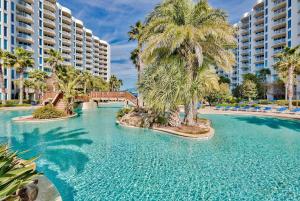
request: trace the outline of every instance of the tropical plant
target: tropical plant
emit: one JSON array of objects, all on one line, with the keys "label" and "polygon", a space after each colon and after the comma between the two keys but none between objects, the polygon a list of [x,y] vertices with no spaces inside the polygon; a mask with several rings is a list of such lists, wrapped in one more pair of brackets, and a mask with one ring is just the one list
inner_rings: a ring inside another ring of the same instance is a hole
[{"label": "tropical plant", "polygon": [[[230,70],[235,61],[234,56],[230,49],[234,47],[236,43],[234,35],[234,29],[227,21],[227,16],[222,10],[211,8],[206,0],[200,0],[198,3],[191,0],[165,0],[157,6],[150,14],[142,31],[140,41],[143,45],[142,58],[146,65],[150,65],[163,58],[175,55],[179,57],[184,63],[184,75],[186,76],[185,91],[183,103],[185,106],[185,123],[188,125],[194,125],[196,116],[195,111],[197,101],[198,93],[197,87],[194,87],[193,83],[198,76],[199,71],[203,66],[203,61],[207,60],[208,63],[216,65],[225,70]],[[149,94],[143,94],[145,97]]]},{"label": "tropical plant", "polygon": [[122,80],[117,78],[115,75],[112,75],[109,81],[109,90],[115,92],[115,91],[119,91],[121,87],[123,84]]},{"label": "tropical plant", "polygon": [[108,84],[102,77],[98,76],[94,76],[93,79],[93,86],[92,90],[95,91],[107,91],[109,90],[109,86]]},{"label": "tropical plant", "polygon": [[32,53],[23,49],[24,48],[17,47],[14,52],[16,59],[14,67],[15,68],[17,73],[20,75],[19,80],[20,91],[19,94],[19,104],[23,104],[24,88],[24,71],[29,67],[33,67],[34,63],[34,61],[32,57]]},{"label": "tropical plant", "polygon": [[255,82],[254,82],[250,80],[245,80],[242,85],[242,93],[243,97],[248,98],[249,102],[250,101],[255,98],[257,97],[257,88]]},{"label": "tropical plant", "polygon": [[63,98],[65,105],[65,111],[69,116],[69,114],[73,114],[74,104],[76,96],[80,95],[82,91],[82,86],[83,78],[82,74],[73,67],[71,66],[59,66],[56,71],[57,76],[58,80],[58,86],[61,93],[63,93]]},{"label": "tropical plant", "polygon": [[0,79],[1,95],[1,99],[2,103],[1,101],[2,104],[6,104],[6,93],[4,81],[4,68],[3,61],[4,55],[5,55],[3,50],[1,48],[0,50]]},{"label": "tropical plant", "polygon": [[94,77],[90,72],[86,71],[82,73],[83,81],[83,93],[86,94],[88,93],[86,92],[93,90],[94,86]]},{"label": "tropical plant", "polygon": [[57,79],[58,79],[56,75],[57,68],[61,65],[64,60],[60,52],[55,50],[56,49],[50,49],[48,52],[49,57],[45,60],[47,64],[51,67],[52,71],[52,73],[50,79],[51,84],[53,88],[53,91],[56,92],[57,83]]},{"label": "tropical plant", "polygon": [[139,70],[142,68],[141,53],[142,49],[141,36],[142,31],[144,27],[143,23],[140,21],[138,21],[134,26],[130,26],[130,30],[128,33],[129,37],[129,41],[137,41],[138,44],[136,49],[134,49],[131,53],[131,59],[135,65],[138,70]]},{"label": "tropical plant", "polygon": [[[2,62],[3,68],[6,68],[7,70],[7,72],[11,72],[11,68],[15,65],[16,61],[16,59],[15,55],[7,51],[4,51],[3,55],[2,56]],[[6,92],[5,87],[6,86],[2,85],[2,92],[4,91],[3,95],[7,98],[11,99],[8,97],[10,97],[11,91]],[[9,78],[8,80],[8,85],[11,85]],[[6,98],[2,99],[2,100],[6,100],[4,99]],[[7,94],[7,97],[6,96]]]},{"label": "tropical plant", "polygon": [[11,152],[8,146],[2,144],[0,147],[0,164],[1,162],[0,171],[0,200],[20,200],[20,195],[17,194],[17,191],[21,189],[33,181],[39,174],[36,172],[35,167],[36,167],[34,162],[36,158],[28,159],[30,160],[25,160],[18,158],[18,154],[22,154],[18,152]]},{"label": "tropical plant", "polygon": [[258,77],[260,80],[262,87],[263,93],[263,97],[259,97],[264,99],[267,98],[268,87],[267,78],[270,74],[271,76],[271,72],[270,69],[266,68],[261,69],[258,73]]},{"label": "tropical plant", "polygon": [[231,82],[231,81],[228,77],[222,76],[219,77],[219,81],[220,85],[222,83],[230,84]]},{"label": "tropical plant", "polygon": [[295,74],[299,74],[300,70],[300,46],[298,46],[293,48],[287,47],[285,47],[282,52],[277,55],[276,56],[279,61],[275,64],[275,69],[279,72],[288,74],[287,75],[288,98],[289,104],[289,109],[292,109],[293,106],[292,103],[294,92]]},{"label": "tropical plant", "polygon": [[46,82],[46,80],[48,77],[47,73],[41,70],[37,69],[34,70],[29,72],[29,79],[32,83],[33,81],[35,93],[38,100],[40,100],[42,95],[45,91],[47,87]]},{"label": "tropical plant", "polygon": [[49,105],[44,106],[38,109],[33,112],[33,118],[38,119],[49,119],[60,118],[66,116],[64,112],[61,111],[56,109],[53,105],[49,104]]},{"label": "tropical plant", "polygon": [[35,84],[32,79],[27,79],[24,81],[24,85],[26,97],[25,96],[26,100],[29,100],[29,95],[30,91],[36,90],[35,89]]}]

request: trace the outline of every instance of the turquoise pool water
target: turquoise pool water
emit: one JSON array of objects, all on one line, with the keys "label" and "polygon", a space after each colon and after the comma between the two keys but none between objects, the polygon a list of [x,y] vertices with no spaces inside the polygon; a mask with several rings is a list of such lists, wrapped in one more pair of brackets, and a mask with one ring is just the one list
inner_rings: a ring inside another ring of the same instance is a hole
[{"label": "turquoise pool water", "polygon": [[46,174],[57,186],[65,201],[108,200],[300,200],[300,122],[260,117],[227,116],[223,115],[217,116],[213,115],[205,116],[211,119],[216,130],[216,136],[211,141],[194,141],[147,130],[123,128],[115,125],[115,114],[118,109],[117,107],[107,107],[84,112],[77,118],[69,121],[38,124],[14,124],[9,120],[13,117],[23,115],[30,112],[0,112],[0,120],[1,142],[9,142],[15,150],[32,150],[28,155],[42,155],[38,161],[38,169]]}]

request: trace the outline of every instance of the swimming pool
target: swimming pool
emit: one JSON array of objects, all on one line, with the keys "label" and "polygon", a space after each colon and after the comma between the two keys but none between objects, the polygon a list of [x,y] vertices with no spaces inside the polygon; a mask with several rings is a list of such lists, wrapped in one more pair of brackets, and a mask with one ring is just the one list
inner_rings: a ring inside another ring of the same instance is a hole
[{"label": "swimming pool", "polygon": [[209,141],[196,141],[159,133],[150,130],[123,128],[115,125],[115,117],[118,107],[107,107],[83,112],[80,117],[68,121],[37,124],[15,124],[10,121],[12,117],[28,114],[30,112],[0,112],[0,120],[1,142],[9,142],[15,150],[31,150],[27,157],[41,154],[40,158],[37,163],[38,169],[54,182],[65,201],[80,200],[212,200],[300,200],[300,123],[296,121],[282,120],[263,117],[230,116],[222,115],[207,115],[213,122],[216,133],[215,137]]}]

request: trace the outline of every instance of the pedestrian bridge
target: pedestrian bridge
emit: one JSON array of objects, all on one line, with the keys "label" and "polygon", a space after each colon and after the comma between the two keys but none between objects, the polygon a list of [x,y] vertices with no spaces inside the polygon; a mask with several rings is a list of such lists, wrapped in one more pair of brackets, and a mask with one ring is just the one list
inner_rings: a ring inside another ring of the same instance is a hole
[{"label": "pedestrian bridge", "polygon": [[[89,102],[93,101],[98,103],[105,102],[124,102],[127,104],[131,104],[135,106],[137,106],[138,102],[137,98],[135,96],[128,92],[92,92],[87,95],[77,96],[76,99],[77,102]],[[62,95],[58,95],[61,93],[50,92],[48,92],[43,95],[42,104],[45,105],[45,104],[52,103],[55,107],[57,102],[61,102],[57,99],[62,99]]]}]

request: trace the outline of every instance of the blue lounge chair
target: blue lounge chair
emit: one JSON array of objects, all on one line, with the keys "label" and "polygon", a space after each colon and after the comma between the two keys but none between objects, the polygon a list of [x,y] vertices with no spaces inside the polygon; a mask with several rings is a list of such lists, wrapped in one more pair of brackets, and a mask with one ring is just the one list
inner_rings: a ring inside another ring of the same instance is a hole
[{"label": "blue lounge chair", "polygon": [[250,106],[246,106],[242,108],[241,111],[248,111],[250,108]]},{"label": "blue lounge chair", "polygon": [[216,105],[215,110],[222,110],[223,108],[223,106],[217,106]]},{"label": "blue lounge chair", "polygon": [[292,112],[289,113],[294,114],[300,114],[300,108],[296,108],[290,111]]},{"label": "blue lounge chair", "polygon": [[277,113],[282,113],[288,110],[288,108],[286,107],[282,107],[276,110]]},{"label": "blue lounge chair", "polygon": [[261,107],[257,106],[258,107],[254,107],[253,110],[254,112],[258,112],[261,111]]},{"label": "blue lounge chair", "polygon": [[234,111],[238,111],[242,108],[240,106],[236,106],[231,109]]},{"label": "blue lounge chair", "polygon": [[261,111],[266,112],[271,112],[272,111],[272,107],[266,107]]},{"label": "blue lounge chair", "polygon": [[227,111],[231,109],[233,107],[229,106],[226,106],[224,110]]}]

